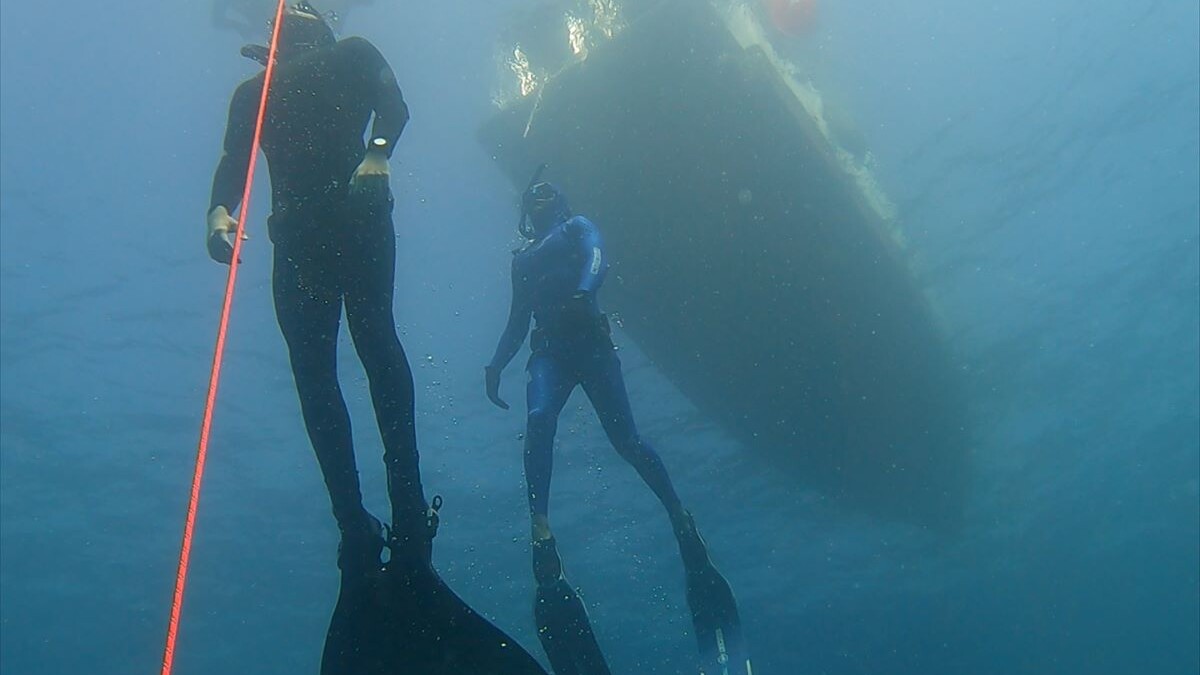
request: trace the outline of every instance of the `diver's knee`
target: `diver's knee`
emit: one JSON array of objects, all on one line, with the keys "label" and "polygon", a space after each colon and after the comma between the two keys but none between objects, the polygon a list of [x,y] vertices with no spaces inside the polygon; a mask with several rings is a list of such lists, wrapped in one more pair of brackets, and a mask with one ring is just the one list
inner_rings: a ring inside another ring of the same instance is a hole
[{"label": "diver's knee", "polygon": [[553,435],[556,430],[557,420],[557,416],[542,408],[531,408],[527,415],[527,434],[530,436],[548,434]]},{"label": "diver's knee", "polygon": [[355,341],[356,351],[365,369],[369,373],[399,367],[404,368],[408,366],[407,358],[397,336],[393,333],[384,332],[360,338]]},{"label": "diver's knee", "polygon": [[297,391],[302,400],[320,400],[337,395],[340,389],[337,379],[336,372],[330,369],[305,367],[301,366],[293,368],[293,375]]}]

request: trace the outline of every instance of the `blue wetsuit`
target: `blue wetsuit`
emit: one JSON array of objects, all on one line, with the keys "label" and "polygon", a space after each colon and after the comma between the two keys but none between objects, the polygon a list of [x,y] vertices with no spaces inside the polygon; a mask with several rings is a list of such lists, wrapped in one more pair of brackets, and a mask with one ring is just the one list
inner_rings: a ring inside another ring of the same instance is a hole
[{"label": "blue wetsuit", "polygon": [[596,297],[608,270],[600,232],[594,223],[584,217],[563,214],[562,219],[529,245],[515,253],[512,265],[512,300],[509,319],[489,368],[501,371],[516,354],[529,331],[530,317],[536,319],[528,365],[527,404],[528,412],[524,456],[530,509],[533,514],[547,516],[554,439],[558,417],[575,387],[582,384],[609,439],[620,455],[629,462],[669,510],[677,509],[680,503],[659,455],[637,434],[618,358],[609,335],[607,319],[600,311]]}]

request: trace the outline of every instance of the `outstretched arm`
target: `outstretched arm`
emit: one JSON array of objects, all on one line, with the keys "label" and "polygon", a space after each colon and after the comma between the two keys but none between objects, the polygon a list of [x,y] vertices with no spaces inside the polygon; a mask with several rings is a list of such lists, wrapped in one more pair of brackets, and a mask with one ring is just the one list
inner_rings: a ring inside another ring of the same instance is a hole
[{"label": "outstretched arm", "polygon": [[518,261],[514,259],[512,269],[512,297],[509,316],[505,329],[499,340],[496,350],[488,368],[499,372],[503,370],[519,350],[528,333],[532,312],[532,308],[528,296],[527,284],[518,266]]},{"label": "outstretched arm", "polygon": [[215,172],[212,187],[209,212],[221,205],[229,214],[237,210],[243,194],[253,141],[253,126],[256,110],[255,82],[261,83],[260,77],[240,85],[231,99],[223,147],[224,151]]},{"label": "outstretched arm", "polygon": [[232,238],[237,222],[230,214],[237,209],[242,199],[253,143],[253,129],[252,124],[255,114],[252,80],[240,86],[234,93],[230,106],[224,143],[224,151],[214,175],[207,221],[207,246],[210,256],[216,261],[228,264],[232,262],[234,243]]},{"label": "outstretched arm", "polygon": [[485,385],[487,398],[498,407],[506,410],[510,407],[499,395],[501,372],[516,354],[527,335],[532,312],[529,300],[526,280],[519,269],[518,260],[514,258],[512,270],[512,297],[509,318],[494,355],[489,365],[485,367]]}]

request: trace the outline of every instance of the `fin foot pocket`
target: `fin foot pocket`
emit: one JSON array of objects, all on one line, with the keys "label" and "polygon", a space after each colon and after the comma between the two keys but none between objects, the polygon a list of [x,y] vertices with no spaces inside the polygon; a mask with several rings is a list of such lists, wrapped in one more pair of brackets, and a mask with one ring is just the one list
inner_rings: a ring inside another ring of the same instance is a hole
[{"label": "fin foot pocket", "polygon": [[378,570],[381,564],[381,557],[389,535],[384,525],[371,514],[365,512],[365,518],[342,530],[338,550],[337,564],[340,570],[361,573],[368,570]]},{"label": "fin foot pocket", "polygon": [[533,563],[537,587],[534,609],[535,620],[539,639],[556,675],[610,675],[610,670],[596,639],[583,600],[565,578],[554,538],[535,541],[533,545]]}]

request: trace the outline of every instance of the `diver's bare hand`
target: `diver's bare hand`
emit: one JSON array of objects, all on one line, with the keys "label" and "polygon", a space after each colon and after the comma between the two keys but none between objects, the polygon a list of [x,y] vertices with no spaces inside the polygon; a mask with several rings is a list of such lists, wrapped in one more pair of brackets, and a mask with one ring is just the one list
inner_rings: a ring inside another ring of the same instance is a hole
[{"label": "diver's bare hand", "polygon": [[[207,219],[207,247],[210,257],[219,263],[230,264],[232,259],[237,222],[228,212],[224,206],[218,205],[209,212]],[[243,234],[243,241],[248,239],[248,235]]]},{"label": "diver's bare hand", "polygon": [[350,194],[362,194],[383,193],[387,192],[390,175],[390,171],[386,154],[373,150],[368,152],[360,164],[355,170],[350,180]]}]

